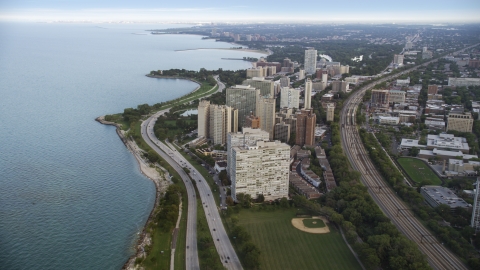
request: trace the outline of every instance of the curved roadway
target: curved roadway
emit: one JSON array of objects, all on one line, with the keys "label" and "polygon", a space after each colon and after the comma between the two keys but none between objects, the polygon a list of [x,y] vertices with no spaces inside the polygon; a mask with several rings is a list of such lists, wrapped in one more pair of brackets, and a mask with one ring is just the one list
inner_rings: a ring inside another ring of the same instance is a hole
[{"label": "curved roadway", "polygon": [[[394,75],[391,75],[374,82],[360,89],[351,95],[345,102],[341,112],[341,130],[342,146],[353,168],[361,173],[361,179],[364,185],[368,187],[369,193],[382,210],[391,220],[400,231],[410,239],[418,244],[419,249],[425,254],[430,265],[435,269],[467,269],[467,267],[428,231],[417,219],[407,206],[394,192],[385,182],[368,155],[361,141],[355,122],[356,109],[361,102],[366,90],[370,89],[375,85],[390,80],[414,70],[421,66],[425,66],[438,60],[436,59],[409,69]],[[479,45],[477,44],[461,50],[460,51]]]},{"label": "curved roadway", "polygon": [[197,205],[195,197],[195,190],[187,174],[179,164],[172,159],[168,154],[171,150],[160,142],[156,138],[153,134],[153,127],[158,116],[169,110],[167,109],[157,113],[143,122],[141,126],[142,137],[147,144],[175,169],[185,183],[187,194],[187,198],[188,202],[187,207],[187,221],[186,244],[186,269],[200,269],[199,264],[197,245],[197,237],[196,233],[197,221]]},{"label": "curved roadway", "polygon": [[[239,259],[229,239],[219,214],[219,210],[213,197],[220,194],[212,193],[209,185],[203,177],[181,154],[176,151],[174,146],[169,143],[165,144],[157,139],[154,134],[154,124],[159,116],[170,110],[166,109],[156,113],[150,117],[141,124],[142,139],[178,172],[185,184],[187,192],[188,206],[186,244],[186,269],[200,269],[198,256],[196,226],[197,228],[197,201],[195,197],[195,191],[192,183],[190,177],[196,181],[197,186],[207,220],[208,225],[218,253],[223,265],[228,269],[236,270],[243,269]],[[218,76],[215,76],[219,86],[219,92],[225,88],[224,84],[220,82]],[[183,169],[184,166],[190,169],[189,176]]]}]

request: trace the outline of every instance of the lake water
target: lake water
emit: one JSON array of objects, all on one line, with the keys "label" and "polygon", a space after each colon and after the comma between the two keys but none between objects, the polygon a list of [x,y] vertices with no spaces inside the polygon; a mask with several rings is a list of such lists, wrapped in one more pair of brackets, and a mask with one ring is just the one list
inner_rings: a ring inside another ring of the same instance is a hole
[{"label": "lake water", "polygon": [[154,184],[140,173],[135,160],[119,139],[113,127],[102,125],[94,121],[96,116],[120,112],[125,108],[145,103],[153,104],[175,98],[192,91],[196,86],[193,82],[173,79],[153,79],[143,76],[153,70],[174,68],[197,69],[237,69],[250,67],[249,62],[224,60],[220,58],[260,57],[256,53],[222,50],[196,50],[177,52],[173,50],[201,48],[228,48],[234,45],[207,40],[201,40],[201,36],[181,35],[145,35],[145,29],[179,27],[179,25],[120,25],[13,23],[0,23],[0,269],[119,269],[134,251],[133,247],[154,203],[155,191]]}]

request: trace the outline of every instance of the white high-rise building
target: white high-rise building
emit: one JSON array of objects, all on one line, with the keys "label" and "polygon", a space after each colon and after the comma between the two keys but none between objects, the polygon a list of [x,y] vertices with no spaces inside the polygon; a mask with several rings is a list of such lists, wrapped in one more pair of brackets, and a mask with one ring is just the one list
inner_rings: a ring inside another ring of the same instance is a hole
[{"label": "white high-rise building", "polygon": [[280,108],[299,108],[300,91],[297,89],[295,89],[287,87],[282,87],[281,92]]},{"label": "white high-rise building", "polygon": [[323,88],[322,90],[326,88],[327,87],[328,77],[328,73],[325,69],[324,71],[323,69],[321,77],[322,88]]},{"label": "white high-rise building", "polygon": [[399,65],[403,65],[404,57],[405,56],[400,54],[396,54],[394,55],[394,59],[393,63]]},{"label": "white high-rise building", "polygon": [[236,200],[239,193],[249,194],[253,198],[257,198],[258,195],[263,194],[266,200],[272,200],[288,196],[289,180],[290,146],[284,143],[278,141],[268,142],[260,141],[253,145],[247,145],[232,147],[231,174],[232,188],[231,188],[233,200]]},{"label": "white high-rise building", "polygon": [[334,119],[335,107],[335,103],[328,103],[326,107],[327,107],[327,111],[326,120],[328,121],[332,121],[333,123]]},{"label": "white high-rise building", "polygon": [[477,181],[474,186],[475,190],[474,201],[472,214],[471,223],[471,227],[476,230],[475,231],[476,233],[480,231],[480,178],[477,178]]},{"label": "white high-rise building", "polygon": [[309,109],[311,108],[311,104],[312,86],[312,81],[309,79],[307,79],[305,83],[305,89],[304,93],[305,97],[304,104],[304,109]]},{"label": "white high-rise building", "polygon": [[302,80],[305,79],[305,71],[304,69],[300,69],[298,75],[299,73],[298,78],[298,80]]},{"label": "white high-rise building", "polygon": [[222,145],[226,143],[227,137],[227,133],[231,132],[238,129],[238,110],[234,109],[231,107],[223,105],[216,105],[212,104],[209,108],[209,136],[212,140],[215,145],[218,144]]},{"label": "white high-rise building", "polygon": [[256,141],[269,141],[269,133],[260,129],[247,128],[243,128],[241,132],[232,132],[227,134],[227,173],[230,177],[231,173],[230,166],[232,157],[231,152],[232,147],[247,145],[256,145]]},{"label": "white high-rise building", "polygon": [[305,59],[304,63],[305,73],[308,74],[315,74],[316,70],[317,58],[317,50],[314,49],[314,48],[310,48],[307,50],[305,50]]},{"label": "white high-rise building", "polygon": [[209,137],[209,120],[210,116],[209,111],[210,101],[205,100],[201,100],[199,103],[198,110],[198,137],[202,137],[207,138]]}]

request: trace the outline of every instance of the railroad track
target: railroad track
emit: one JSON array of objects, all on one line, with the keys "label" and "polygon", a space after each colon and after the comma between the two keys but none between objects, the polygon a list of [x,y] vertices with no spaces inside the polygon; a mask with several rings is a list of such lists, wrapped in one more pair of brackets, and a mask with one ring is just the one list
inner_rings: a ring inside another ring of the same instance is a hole
[{"label": "railroad track", "polygon": [[[388,76],[363,87],[355,92],[347,99],[342,108],[340,122],[342,147],[353,168],[361,173],[361,180],[364,185],[368,187],[369,193],[381,209],[398,229],[408,238],[416,243],[422,253],[426,255],[428,261],[432,268],[440,270],[463,269],[468,269],[459,258],[453,254],[434,236],[420,223],[409,208],[388,185],[382,177],[369,157],[367,152],[361,140],[355,121],[356,111],[358,106],[362,101],[365,91],[371,89],[376,84],[391,80],[397,77],[410,72],[428,64],[437,61],[437,58],[428,62],[401,72],[397,74]],[[480,44],[476,44],[458,51],[459,52]]]}]

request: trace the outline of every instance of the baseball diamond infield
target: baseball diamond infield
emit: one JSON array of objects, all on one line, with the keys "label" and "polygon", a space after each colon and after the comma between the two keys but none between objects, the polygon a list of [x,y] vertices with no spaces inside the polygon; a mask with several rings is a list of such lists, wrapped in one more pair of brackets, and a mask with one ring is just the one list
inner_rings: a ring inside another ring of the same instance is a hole
[{"label": "baseball diamond infield", "polygon": [[328,222],[326,218],[322,217],[313,217],[311,218],[293,218],[292,221],[291,220],[293,226],[298,229],[305,232],[317,234],[322,234],[329,233],[330,231],[328,226],[326,226],[319,228],[309,228],[304,225],[303,220],[306,219],[318,219],[322,220],[325,224],[328,224]]}]

